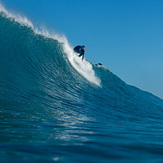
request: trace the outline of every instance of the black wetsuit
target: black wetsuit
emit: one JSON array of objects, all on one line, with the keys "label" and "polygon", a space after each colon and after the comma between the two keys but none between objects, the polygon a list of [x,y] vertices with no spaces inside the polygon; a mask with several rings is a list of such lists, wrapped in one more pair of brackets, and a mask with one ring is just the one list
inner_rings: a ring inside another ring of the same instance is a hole
[{"label": "black wetsuit", "polygon": [[79,57],[83,56],[82,57],[82,61],[84,59],[85,49],[84,51],[83,47],[78,45],[79,46],[76,46],[73,50],[77,53],[79,53]]}]

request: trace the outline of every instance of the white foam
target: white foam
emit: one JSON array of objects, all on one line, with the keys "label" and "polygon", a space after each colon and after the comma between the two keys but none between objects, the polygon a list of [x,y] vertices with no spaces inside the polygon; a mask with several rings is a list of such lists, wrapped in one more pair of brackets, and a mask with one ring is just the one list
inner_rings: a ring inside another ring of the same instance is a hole
[{"label": "white foam", "polygon": [[67,54],[68,59],[73,67],[84,77],[89,81],[92,83],[97,84],[95,85],[101,86],[100,84],[101,82],[99,78],[97,77],[96,76],[94,70],[92,69],[92,65],[87,61],[84,58],[83,62],[82,59],[77,56],[73,50],[73,49],[69,44],[66,37],[64,36],[60,36],[56,34],[52,34],[48,32],[45,28],[42,28],[41,30],[33,26],[32,22],[27,19],[27,18],[23,16],[23,17],[17,14],[12,13],[7,11],[2,5],[0,2],[0,12],[1,12],[5,13],[6,17],[11,19],[21,24],[22,25],[24,25],[33,29],[33,31],[37,34],[39,34],[49,38],[52,38],[56,40],[61,43],[63,43],[63,49],[65,54]]},{"label": "white foam", "polygon": [[25,16],[20,16],[19,14],[15,14],[7,11],[2,5],[0,2],[0,12],[3,12],[6,16],[6,17],[11,19],[15,21],[15,22],[19,22],[20,24],[31,28],[34,29],[34,27],[32,23],[31,24],[31,20],[30,22]]},{"label": "white foam", "polygon": [[100,82],[101,83],[100,79],[96,76],[91,64],[87,61],[84,58],[83,60],[80,58],[78,56],[73,50],[73,49],[69,44],[67,40],[63,45],[64,51],[66,53],[69,60],[72,66],[84,77],[89,81],[94,84],[99,85],[97,86],[101,86]]}]

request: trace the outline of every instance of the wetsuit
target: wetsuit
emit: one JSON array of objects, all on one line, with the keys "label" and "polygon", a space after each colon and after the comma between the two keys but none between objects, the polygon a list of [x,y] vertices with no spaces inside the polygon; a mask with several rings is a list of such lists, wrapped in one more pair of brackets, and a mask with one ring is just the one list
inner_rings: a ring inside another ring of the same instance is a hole
[{"label": "wetsuit", "polygon": [[83,56],[82,57],[82,61],[84,59],[84,55],[85,51],[82,46],[78,46],[80,45],[76,46],[74,49],[74,52],[79,53],[79,57]]}]

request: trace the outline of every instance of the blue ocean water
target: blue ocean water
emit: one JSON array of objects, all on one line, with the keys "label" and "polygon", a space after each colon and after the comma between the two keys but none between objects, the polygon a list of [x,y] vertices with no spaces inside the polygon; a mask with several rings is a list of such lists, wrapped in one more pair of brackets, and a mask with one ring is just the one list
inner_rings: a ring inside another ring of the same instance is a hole
[{"label": "blue ocean water", "polygon": [[92,162],[163,162],[163,100],[147,92],[145,92],[133,86],[128,85],[105,67],[104,66],[94,65],[84,59],[83,63],[74,53],[66,38],[51,34],[46,31],[36,29],[30,21],[17,15],[13,15],[0,6],[0,107],[0,162]]}]

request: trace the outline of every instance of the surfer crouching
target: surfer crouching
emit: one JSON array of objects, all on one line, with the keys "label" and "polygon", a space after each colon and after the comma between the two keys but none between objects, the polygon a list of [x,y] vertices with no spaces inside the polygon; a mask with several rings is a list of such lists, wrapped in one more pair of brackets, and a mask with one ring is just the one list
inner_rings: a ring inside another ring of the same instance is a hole
[{"label": "surfer crouching", "polygon": [[84,45],[82,46],[78,46],[80,45],[76,46],[73,50],[75,51],[73,52],[79,53],[79,57],[83,56],[82,57],[82,61],[84,58],[85,50],[85,46]]}]

